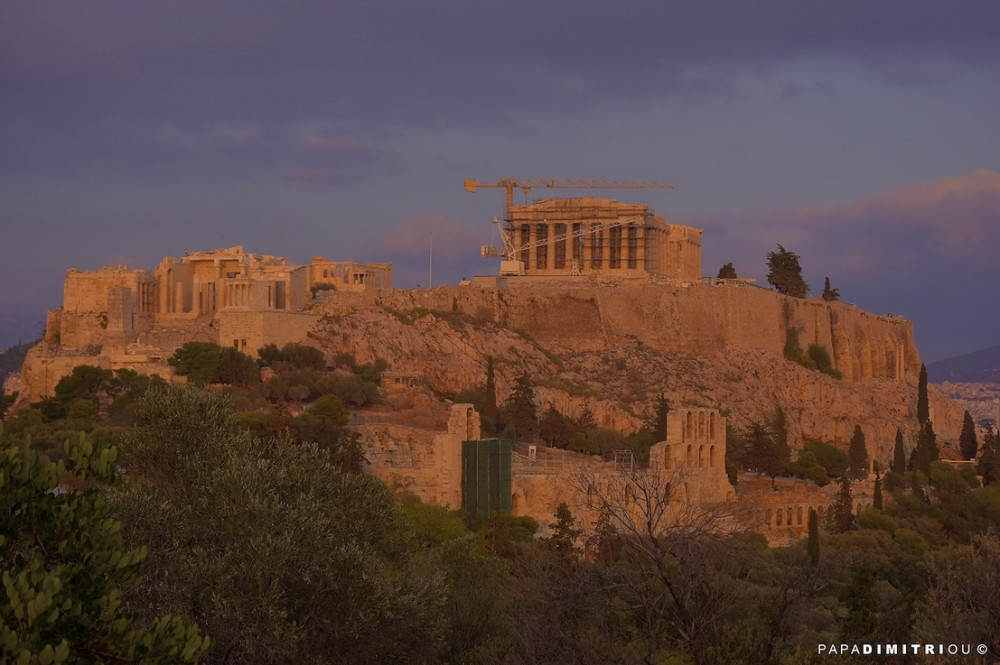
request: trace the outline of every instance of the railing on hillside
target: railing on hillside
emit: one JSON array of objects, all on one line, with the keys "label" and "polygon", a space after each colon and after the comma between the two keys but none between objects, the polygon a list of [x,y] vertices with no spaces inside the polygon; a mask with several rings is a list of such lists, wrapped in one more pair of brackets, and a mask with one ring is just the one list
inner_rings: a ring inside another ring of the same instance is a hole
[{"label": "railing on hillside", "polygon": [[[570,451],[524,443],[516,443],[512,455],[512,473],[522,475],[537,475],[565,473],[579,467],[587,457]],[[609,462],[600,462],[605,465]]]},{"label": "railing on hillside", "polygon": [[370,413],[352,412],[347,425],[352,426],[384,424],[408,424],[407,419],[396,414],[392,413]]}]

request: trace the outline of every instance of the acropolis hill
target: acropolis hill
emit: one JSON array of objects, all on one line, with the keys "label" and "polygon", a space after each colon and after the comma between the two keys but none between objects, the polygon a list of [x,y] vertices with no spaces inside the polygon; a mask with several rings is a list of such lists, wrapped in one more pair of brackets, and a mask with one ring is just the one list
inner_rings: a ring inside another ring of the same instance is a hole
[{"label": "acropolis hill", "polygon": [[[156,374],[171,382],[183,383],[166,360],[187,341],[210,341],[254,355],[265,345],[299,342],[320,348],[329,361],[346,352],[362,363],[384,362],[387,402],[355,419],[374,473],[391,485],[401,479],[424,500],[454,507],[468,498],[462,489],[463,440],[479,438],[479,416],[467,405],[447,406],[446,398],[484,383],[488,358],[494,362],[497,398],[504,401],[519,375],[532,379],[540,411],[551,405],[573,419],[590,410],[599,426],[629,434],[646,421],[661,393],[673,406],[667,440],[653,451],[663,465],[684,469],[694,480],[690,496],[730,501],[734,494],[724,472],[726,422],[740,430],[784,410],[791,447],[824,440],[845,449],[856,424],[864,429],[870,459],[888,462],[898,427],[912,447],[916,432],[916,386],[920,360],[910,323],[900,317],[874,315],[847,303],[794,298],[739,280],[701,278],[701,230],[666,223],[643,208],[590,198],[514,208],[512,215],[524,244],[506,255],[499,275],[432,289],[393,289],[390,264],[360,264],[315,256],[308,265],[235,247],[165,258],[153,272],[112,266],[89,272],[67,271],[63,307],[49,313],[44,340],[30,351],[22,370],[19,407],[51,394],[60,378],[84,364]],[[575,488],[565,468],[585,466],[602,478],[612,478],[614,467],[570,451],[515,449],[510,508],[544,522]],[[776,543],[803,536],[808,509],[829,506],[830,494],[805,481],[785,482],[779,493],[751,478],[743,478],[736,494],[744,512]],[[959,407],[931,392],[934,425],[942,442],[956,441],[963,417]],[[825,349],[839,378],[808,369],[785,358],[788,343]],[[599,209],[604,219],[589,226],[573,222],[566,209]],[[856,493],[859,509],[870,502],[861,486]],[[575,509],[588,511],[577,487]]]},{"label": "acropolis hill", "polygon": [[[617,281],[606,274],[556,278],[510,277],[484,285],[445,286],[433,289],[392,289],[391,266],[328,261],[319,257],[306,266],[234,247],[164,260],[154,272],[117,267],[67,272],[63,308],[49,313],[45,338],[29,355],[22,372],[20,405],[51,394],[57,381],[79,363],[130,369],[175,379],[166,359],[186,341],[199,340],[234,346],[252,355],[266,344],[299,341],[315,345],[331,356],[340,351],[352,352],[360,362],[386,361],[392,372],[418,374],[435,394],[446,395],[482,383],[487,355],[497,358],[499,399],[504,399],[514,378],[525,371],[538,380],[542,405],[552,402],[569,415],[576,415],[587,405],[598,413],[603,424],[625,430],[636,426],[660,391],[674,403],[711,406],[727,411],[736,427],[762,420],[779,405],[788,413],[793,444],[820,439],[845,445],[856,423],[864,427],[874,457],[890,446],[897,426],[910,436],[915,432],[915,382],[920,363],[910,323],[899,317],[874,315],[846,303],[792,298],[738,281],[655,276]],[[782,356],[790,330],[797,330],[800,345],[819,344],[828,351],[841,380],[799,367]],[[956,440],[962,413],[947,400],[935,398],[935,426],[943,440]]]}]

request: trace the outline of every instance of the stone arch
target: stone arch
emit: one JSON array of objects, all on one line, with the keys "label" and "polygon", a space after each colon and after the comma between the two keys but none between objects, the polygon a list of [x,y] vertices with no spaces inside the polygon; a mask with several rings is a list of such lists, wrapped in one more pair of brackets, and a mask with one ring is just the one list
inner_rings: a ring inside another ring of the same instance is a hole
[{"label": "stone arch", "polygon": [[698,435],[699,440],[704,440],[706,436],[706,419],[704,411],[699,411],[698,416]]},{"label": "stone arch", "polygon": [[709,416],[709,438],[713,440],[715,439],[716,419],[716,414],[713,410]]},{"label": "stone arch", "polygon": [[700,468],[704,466],[704,445],[700,445],[698,451],[698,467]]},{"label": "stone arch", "polygon": [[686,411],[686,425],[685,429],[686,439],[693,438],[694,434],[694,417],[692,411]]},{"label": "stone arch", "polygon": [[709,466],[714,468],[715,464],[715,445],[711,445],[709,451]]},{"label": "stone arch", "polygon": [[776,515],[775,526],[782,526],[783,516],[783,512],[781,508],[776,509]]},{"label": "stone arch", "polygon": [[804,513],[803,508],[801,505],[796,508],[796,520],[798,525],[804,525],[804,518],[803,520]]},{"label": "stone arch", "polygon": [[628,505],[636,502],[636,496],[634,488],[628,483],[625,488],[625,501],[626,505]]},{"label": "stone arch", "polygon": [[689,468],[693,465],[693,449],[692,444],[689,443],[687,447],[686,456],[686,466]]},{"label": "stone arch", "polygon": [[772,521],[772,510],[773,509],[769,508],[766,511],[766,522],[768,526],[770,526]]}]

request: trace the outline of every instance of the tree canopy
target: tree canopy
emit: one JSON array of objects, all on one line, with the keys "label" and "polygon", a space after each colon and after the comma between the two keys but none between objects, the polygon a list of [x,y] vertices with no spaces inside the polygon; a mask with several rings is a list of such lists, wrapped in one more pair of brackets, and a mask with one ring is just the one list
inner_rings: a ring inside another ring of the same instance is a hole
[{"label": "tree canopy", "polygon": [[786,249],[779,243],[776,251],[769,252],[767,256],[768,271],[767,280],[779,293],[799,298],[803,298],[808,294],[809,288],[802,275],[799,255]]},{"label": "tree canopy", "polygon": [[968,460],[975,460],[977,455],[979,445],[974,421],[968,410],[964,411],[963,424],[959,440],[961,454],[963,459]]},{"label": "tree canopy", "polygon": [[737,273],[732,262],[728,262],[721,267],[718,273],[717,279],[737,279],[738,277]]},{"label": "tree canopy", "polygon": [[869,470],[869,457],[867,451],[866,438],[860,425],[856,425],[853,432],[849,445],[850,471],[852,477],[856,479],[862,479],[868,476]]},{"label": "tree canopy", "polygon": [[102,443],[94,443],[83,437],[66,443],[63,450],[73,464],[48,462],[28,445],[18,443],[0,431],[0,557],[3,591],[0,595],[0,661],[7,663],[85,663],[124,662],[137,664],[170,663],[197,663],[211,643],[190,620],[167,613],[138,617],[123,606],[123,594],[136,588],[148,548],[137,543],[125,545],[114,511],[101,494],[101,485],[118,481],[119,448]]},{"label": "tree canopy", "polygon": [[[394,506],[390,492],[371,475],[342,473],[328,453],[314,444],[289,445],[253,436],[236,425],[224,396],[194,390],[153,390],[138,403],[136,427],[123,438],[128,481],[114,496],[129,542],[148,542],[151,554],[145,584],[128,599],[145,614],[155,615],[170,607],[194,613],[215,642],[207,657],[210,662],[268,663],[287,662],[425,662],[441,641],[440,625],[433,617],[442,601],[441,582],[433,568],[412,567],[407,531]],[[332,399],[314,417],[341,418]]]}]

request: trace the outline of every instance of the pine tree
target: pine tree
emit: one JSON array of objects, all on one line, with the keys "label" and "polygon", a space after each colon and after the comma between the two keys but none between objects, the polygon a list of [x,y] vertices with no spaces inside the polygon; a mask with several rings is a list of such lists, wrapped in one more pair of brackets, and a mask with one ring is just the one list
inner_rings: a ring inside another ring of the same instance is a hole
[{"label": "pine tree", "polygon": [[738,279],[737,273],[733,265],[734,264],[730,262],[723,265],[718,272],[717,279]]},{"label": "pine tree", "polygon": [[781,447],[774,433],[765,425],[754,422],[746,436],[747,447],[746,464],[749,468],[753,469],[770,477],[774,489],[776,476],[783,472],[790,461],[790,450]]},{"label": "pine tree", "polygon": [[515,382],[514,389],[503,405],[501,412],[502,417],[506,425],[505,430],[509,430],[519,441],[533,441],[538,431],[538,415],[535,403],[535,390],[528,374],[522,374]]},{"label": "pine tree", "polygon": [[815,566],[818,562],[820,557],[820,547],[818,521],[818,515],[816,509],[810,508],[808,519],[808,531],[807,552],[811,563]]},{"label": "pine tree", "polygon": [[963,459],[968,460],[975,460],[979,448],[974,420],[967,409],[964,413],[963,425],[959,439],[960,449]]},{"label": "pine tree", "polygon": [[868,474],[869,460],[866,445],[866,438],[860,425],[856,425],[849,445],[850,473],[855,479],[864,479]]},{"label": "pine tree", "polygon": [[780,293],[799,298],[804,298],[810,289],[803,278],[798,255],[785,249],[782,245],[778,244],[778,250],[767,255],[768,270],[767,281]]},{"label": "pine tree", "polygon": [[917,412],[917,421],[922,425],[929,420],[929,410],[928,389],[927,385],[928,381],[926,366],[922,363],[920,369],[918,379]]},{"label": "pine tree", "polygon": [[557,508],[555,514],[556,522],[549,525],[552,530],[552,534],[549,539],[550,544],[558,554],[568,560],[574,560],[579,552],[575,543],[583,531],[574,527],[576,521],[566,503],[562,501]]},{"label": "pine tree", "polygon": [[585,433],[597,427],[597,423],[593,411],[589,405],[590,404],[585,404],[583,410],[577,420],[578,427]]}]

